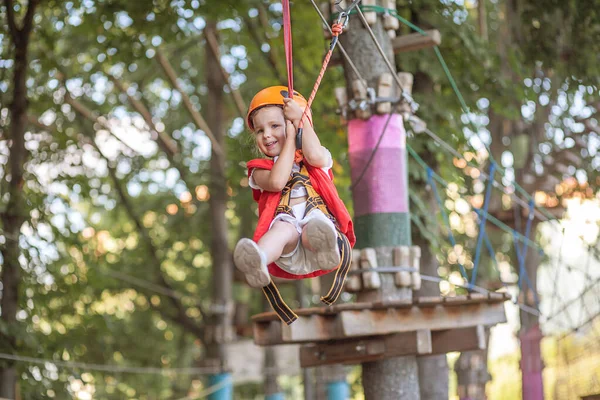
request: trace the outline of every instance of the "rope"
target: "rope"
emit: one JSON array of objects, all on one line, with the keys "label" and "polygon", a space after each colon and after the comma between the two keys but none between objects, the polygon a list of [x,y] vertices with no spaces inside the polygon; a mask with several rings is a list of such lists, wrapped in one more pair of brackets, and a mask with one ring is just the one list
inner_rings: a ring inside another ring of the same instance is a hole
[{"label": "rope", "polygon": [[[427,32],[399,15],[396,10],[377,6],[360,6],[355,9],[365,23],[364,17],[361,10],[372,12],[384,13],[393,16],[408,27],[424,36],[428,36]],[[439,62],[452,88],[454,93],[458,100],[464,113],[468,115],[470,111],[462,94],[452,75],[438,46],[434,46],[434,51]],[[488,145],[482,140],[478,129],[473,122],[469,118],[469,123],[473,129],[474,134],[477,136],[486,149],[489,155],[491,161],[495,161],[492,153]],[[528,200],[532,199],[531,195],[516,182],[514,182],[514,188]],[[549,220],[555,220],[555,218],[544,206],[536,206],[545,217]],[[500,174],[505,175],[505,170],[498,165],[497,168]],[[391,75],[396,76],[393,70]],[[348,14],[353,14],[353,11]]]},{"label": "rope", "polygon": [[293,66],[292,43],[291,20],[290,15],[290,11],[289,0],[282,0],[283,18],[284,42],[288,83],[288,97],[293,98],[294,89],[293,88]]},{"label": "rope", "polygon": [[[489,179],[489,175],[472,162],[467,160],[466,158],[449,144],[433,132],[426,127],[423,131],[441,146],[445,150],[459,159],[464,161],[471,167],[478,170],[484,178]],[[523,207],[529,207],[529,202],[527,202],[515,195],[514,191],[509,191],[507,187],[494,179],[493,182],[494,187],[511,197],[511,199]],[[534,206],[534,216],[545,222],[555,222],[548,225],[563,236],[564,234],[564,229],[560,227],[560,223],[555,219],[549,220],[542,212],[537,210],[541,206]],[[600,251],[584,242],[580,236],[576,236],[582,242],[587,252],[593,254],[598,259],[600,259]],[[515,218],[520,219],[520,214],[517,213]]]},{"label": "rope", "polygon": [[491,195],[492,184],[491,183],[494,179],[494,177],[496,166],[495,162],[491,162],[490,167],[490,180],[488,180],[482,213],[477,213],[480,219],[479,230],[478,238],[476,247],[474,265],[473,271],[470,284],[473,285],[476,279],[480,259],[483,240],[485,233],[486,216],[488,215],[489,202]]},{"label": "rope", "polygon": [[[483,213],[485,213],[487,220],[488,220],[502,230],[512,235],[514,232],[517,236],[520,242],[527,242],[530,246],[535,248],[540,251],[544,250],[536,243],[530,240],[530,239],[515,231],[489,213],[479,210]],[[411,146],[407,144],[407,149],[411,155],[424,170],[430,168],[416,152]],[[445,187],[448,188],[448,183],[442,178],[434,172],[432,174],[433,178]],[[464,197],[459,195],[459,197],[466,200]]]},{"label": "rope", "polygon": [[499,275],[499,279],[502,284],[507,290],[508,293],[508,286],[507,282],[503,281],[502,278],[500,269],[496,258],[496,254],[494,250],[491,242],[487,233],[488,232],[484,232],[484,239],[485,245],[493,264]]},{"label": "rope", "polygon": [[209,374],[221,372],[221,369],[209,368],[167,368],[145,367],[133,367],[105,364],[97,364],[78,362],[71,362],[37,358],[3,353],[0,353],[0,359],[9,360],[34,364],[52,364],[61,367],[75,369],[81,369],[114,373],[150,374],[159,375],[169,373],[188,375],[205,374]]},{"label": "rope", "polygon": [[[367,88],[366,79],[364,79],[353,62],[349,56],[341,43],[339,42],[338,47],[351,68],[356,76],[364,87],[365,89]],[[328,29],[329,33],[333,35],[333,32],[329,24],[317,5],[314,0],[310,0],[315,10],[320,17],[322,21],[324,26]]]},{"label": "rope", "polygon": [[333,24],[331,29],[333,38],[331,44],[325,57],[320,71],[308,100],[307,105],[301,118],[298,129],[297,140],[297,148],[301,150],[302,127],[303,129],[304,118],[307,114],[311,107],[313,101],[315,97],[320,85],[330,60],[334,49],[338,41],[338,37],[343,31],[343,25],[338,22]]},{"label": "rope", "polygon": [[[446,224],[448,231],[448,237],[451,244],[454,252],[456,252],[456,241],[452,231],[450,223],[449,218],[444,205],[438,192],[436,183],[433,179],[433,170],[429,167],[427,167],[427,181],[433,192],[439,207],[441,213]],[[456,254],[458,264],[460,268],[461,275],[462,275],[466,282],[470,282],[464,266],[459,260],[458,254]]]},{"label": "rope", "polygon": [[399,88],[401,93],[401,98],[406,94],[404,89],[399,79],[397,72],[390,62],[378,41],[373,32],[371,28],[363,14],[360,7],[356,7],[355,9],[360,17],[361,20],[364,26],[367,30],[375,45],[387,66],[394,80]]},{"label": "rope", "polygon": [[534,295],[534,301],[539,309],[539,301],[537,293],[534,288],[526,270],[525,265],[525,259],[523,255],[519,249],[519,244],[516,237],[516,230],[513,235],[513,239],[519,265],[519,289],[522,289],[522,282],[521,277],[523,277],[527,285],[532,291]]},{"label": "rope", "polygon": [[[521,290],[522,283],[521,279],[521,275],[524,271],[526,273],[525,265],[524,264],[526,260],[528,247],[525,242],[521,251],[517,243],[516,247],[516,251],[521,254],[520,255],[523,260],[523,264],[519,274],[519,287]],[[528,220],[526,224],[525,236],[528,237],[530,236],[531,227],[533,219],[534,219],[533,215],[532,210],[534,206],[533,201],[530,201],[529,205],[529,209]],[[530,285],[530,289],[534,290],[533,289]]]},{"label": "rope", "polygon": [[228,377],[228,378],[211,386],[208,387],[201,392],[195,395],[193,397],[187,396],[176,400],[197,400],[202,399],[208,396],[233,383],[232,377]]}]

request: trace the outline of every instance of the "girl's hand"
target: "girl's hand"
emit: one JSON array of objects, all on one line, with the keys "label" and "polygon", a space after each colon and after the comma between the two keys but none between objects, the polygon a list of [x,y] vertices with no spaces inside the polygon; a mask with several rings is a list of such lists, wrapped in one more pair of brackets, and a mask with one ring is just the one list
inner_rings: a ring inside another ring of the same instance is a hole
[{"label": "girl's hand", "polygon": [[296,136],[297,134],[297,130],[293,123],[289,120],[286,120],[286,140],[291,141],[295,141]]},{"label": "girl's hand", "polygon": [[303,114],[304,110],[299,106],[297,102],[290,98],[284,98],[283,100],[285,104],[283,108],[284,116],[286,119],[291,121],[295,124],[298,124]]}]

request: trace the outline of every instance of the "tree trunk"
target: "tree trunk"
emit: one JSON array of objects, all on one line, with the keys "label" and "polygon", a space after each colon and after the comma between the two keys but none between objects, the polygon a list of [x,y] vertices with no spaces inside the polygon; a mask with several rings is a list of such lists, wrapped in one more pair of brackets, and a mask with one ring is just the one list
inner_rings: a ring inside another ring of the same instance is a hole
[{"label": "tree trunk", "polygon": [[[431,356],[422,356],[418,358],[420,395],[422,400],[430,400],[447,399],[449,395],[449,370],[446,355],[435,355]],[[413,234],[415,244],[421,248],[421,258],[420,267],[422,275],[438,276],[439,263],[429,244],[428,240],[416,229]],[[427,71],[419,71],[415,76],[415,80],[412,93],[430,96],[434,95],[434,83]],[[421,289],[416,292],[415,296],[440,296],[439,283],[423,280]],[[421,199],[428,210],[438,210],[439,206],[432,191],[421,191]],[[426,150],[426,154],[420,154],[425,159],[432,160],[430,166],[435,169],[439,166],[435,160],[435,155]],[[426,224],[428,229],[439,237],[443,237],[437,224]],[[425,188],[426,182],[420,182],[421,186]]]},{"label": "tree trunk", "polygon": [[[212,270],[212,286],[211,329],[212,333],[207,351],[207,358],[214,362],[218,360],[218,365],[225,371],[227,367],[225,344],[232,339],[232,319],[233,315],[232,298],[232,283],[233,271],[228,246],[228,238],[227,221],[225,215],[227,199],[228,199],[225,165],[225,131],[223,127],[224,112],[223,108],[224,96],[223,88],[225,84],[220,69],[220,60],[206,46],[206,56],[208,96],[209,100],[206,104],[207,110],[207,122],[223,152],[222,154],[212,152],[210,161],[211,175],[209,205],[211,210],[210,222],[212,236],[211,240]],[[210,20],[204,28],[212,31],[217,38],[216,22]]]},{"label": "tree trunk", "polygon": [[[349,121],[349,149],[355,211],[355,223],[357,239],[357,248],[374,247],[379,265],[391,265],[391,246],[411,245],[410,218],[408,206],[407,167],[404,129],[400,115],[393,116],[386,132],[386,136],[376,153],[369,168],[365,169],[375,149],[375,145],[382,132],[382,122],[388,117],[374,115],[368,121],[353,120]],[[366,400],[387,399],[419,400],[417,361],[414,356],[392,358],[381,361],[363,363],[363,386]],[[373,29],[376,37],[394,70],[389,70],[359,16],[351,15],[349,29],[340,38],[350,57],[371,88],[377,88],[380,76],[385,73],[395,73],[395,63],[390,39],[383,28],[380,15]],[[411,298],[412,292],[407,289],[400,290],[395,287],[392,275],[382,275],[382,284],[379,290],[359,293],[359,301]],[[344,61],[345,74],[348,86],[348,99],[353,99],[352,82],[357,78],[349,67],[348,62]],[[394,83],[394,93],[400,93]]]},{"label": "tree trunk", "polygon": [[[5,241],[0,247],[2,262],[2,268],[0,279],[2,283],[1,318],[9,333],[2,334],[0,350],[7,353],[15,353],[17,349],[16,338],[14,334],[16,330],[16,314],[18,310],[21,267],[19,260],[21,253],[19,243],[20,231],[23,224],[27,219],[28,212],[23,194],[23,177],[27,155],[25,144],[26,117],[28,105],[26,82],[28,65],[28,50],[33,18],[37,4],[36,0],[30,0],[21,29],[17,25],[11,0],[5,0],[7,21],[15,53],[13,83],[13,97],[9,108],[10,112],[10,124],[7,130],[9,140],[9,153],[7,167],[4,174],[6,181],[4,187],[7,193],[2,193],[3,197],[8,193],[8,201],[4,210],[0,215]],[[17,372],[14,364],[7,362],[0,367],[0,397],[12,399],[16,397]]]}]

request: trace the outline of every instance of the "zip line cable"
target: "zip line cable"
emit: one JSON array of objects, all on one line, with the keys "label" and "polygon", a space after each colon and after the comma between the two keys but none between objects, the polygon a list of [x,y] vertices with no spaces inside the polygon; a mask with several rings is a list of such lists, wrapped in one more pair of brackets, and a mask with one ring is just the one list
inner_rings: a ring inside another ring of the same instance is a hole
[{"label": "zip line cable", "polygon": [[[368,23],[361,10],[361,8],[365,8],[365,6],[359,6],[356,11],[360,17],[363,24],[368,31],[383,59],[387,66],[390,70],[402,92],[404,92],[403,88],[397,77],[395,72]],[[482,223],[485,224],[485,218],[489,217],[493,223],[502,228],[503,224],[506,231],[513,234],[513,235],[517,241],[522,241],[525,249],[531,244],[535,246],[539,251],[544,252],[541,247],[519,233],[499,221],[485,211],[479,216],[484,218],[483,219]],[[438,47],[435,46],[436,55],[438,58],[449,80],[452,87],[460,102],[464,112],[469,114],[470,112],[456,84]],[[488,146],[481,138],[477,129],[473,125],[475,134],[476,134],[481,142],[486,148],[490,157],[490,161],[495,164],[493,156]],[[378,145],[376,145],[365,167],[361,173],[357,182],[358,183],[361,179],[378,149]],[[464,159],[462,155],[447,143],[438,137],[439,141],[443,142],[446,149],[459,156],[459,158]],[[428,35],[424,31],[405,20],[402,21],[401,17],[395,15],[398,19],[407,24],[420,33],[424,35]],[[509,194],[504,188],[506,186],[499,184],[492,176],[491,181],[492,186],[496,187],[500,186],[502,191],[507,194]],[[386,131],[389,121],[389,117],[377,143],[381,142],[382,138]],[[323,20],[324,18],[313,0],[311,2]],[[516,199],[517,202],[526,203],[518,197],[512,194],[512,198]],[[489,181],[490,177],[478,168],[477,168]],[[526,196],[531,200],[534,199],[525,191]],[[499,166],[498,170],[504,174],[504,170]],[[539,213],[540,217],[544,217],[544,213]],[[519,187],[515,181],[514,186],[515,188]],[[435,136],[429,129],[427,134],[432,134]],[[351,189],[355,187],[356,183],[352,185]],[[471,120],[469,118],[469,123],[473,124]],[[472,276],[474,281],[476,275]],[[555,219],[551,214],[550,218]],[[535,211],[535,203],[534,205],[534,213]],[[485,246],[489,246],[487,242]],[[546,220],[550,219],[547,216]],[[489,190],[487,197],[489,197]],[[479,238],[482,239],[483,235]]]},{"label": "zip line cable", "polygon": [[[338,43],[337,47],[339,48],[352,70],[366,90],[367,86],[367,81],[362,76],[353,62],[349,56],[341,43]],[[310,0],[314,8],[320,17],[324,25],[328,28],[329,33],[333,35],[333,32],[328,22],[322,13],[317,5],[314,0]]]},{"label": "zip line cable", "polygon": [[[434,46],[434,50],[440,64],[459,102],[464,113],[468,116],[471,112],[450,71],[440,51],[438,46]],[[379,6],[359,6],[355,11],[364,18],[361,10],[369,11],[373,11],[381,13],[386,13],[394,17],[407,26],[424,36],[428,36],[427,32],[412,23],[399,15],[398,16],[397,10],[384,8]],[[473,129],[474,134],[478,137],[479,141],[483,144],[490,157],[490,161],[495,161],[492,153],[489,147],[479,134],[479,130],[469,117],[469,123]],[[522,194],[527,200],[531,200],[532,196],[526,191],[516,182],[514,182],[515,190]],[[545,217],[549,220],[557,219],[543,206],[536,206]],[[500,166],[498,166],[498,172],[504,175],[506,171]],[[396,76],[393,70],[391,75]],[[367,22],[364,19],[363,23]],[[389,68],[390,66],[387,62]]]},{"label": "zip line cable", "polygon": [[39,365],[53,364],[59,367],[71,369],[80,369],[94,371],[116,373],[149,374],[158,375],[170,373],[184,375],[211,374],[221,372],[221,369],[209,368],[168,368],[146,367],[140,367],[124,366],[112,364],[100,364],[79,362],[63,361],[54,360],[0,353],[0,359]]},{"label": "zip line cable", "polygon": [[[469,166],[478,170],[481,175],[487,179],[489,179],[489,175],[478,166],[468,160],[448,143],[442,139],[428,128],[422,130],[448,152],[461,160],[465,161]],[[529,208],[529,203],[522,199],[513,192],[508,190],[509,188],[503,184],[495,180],[493,181],[494,187],[500,190],[507,195],[518,204],[525,208]],[[543,222],[548,222],[552,228],[558,232],[562,230],[555,225],[560,224],[556,218],[548,219],[542,212],[538,210],[541,207],[536,205],[534,209],[535,216]],[[600,251],[585,243],[586,252],[590,252],[597,257],[600,257]]]}]

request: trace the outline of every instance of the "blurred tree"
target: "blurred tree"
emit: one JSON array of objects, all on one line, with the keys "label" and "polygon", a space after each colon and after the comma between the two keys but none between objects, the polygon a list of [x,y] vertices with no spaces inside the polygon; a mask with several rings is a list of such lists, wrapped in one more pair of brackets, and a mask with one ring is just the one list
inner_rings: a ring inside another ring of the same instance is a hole
[{"label": "blurred tree", "polygon": [[[25,166],[28,154],[25,148],[28,104],[27,82],[28,74],[29,45],[34,25],[34,18],[38,4],[38,0],[30,0],[27,5],[16,4],[10,0],[5,0],[4,5],[5,20],[9,30],[1,36],[7,36],[9,46],[2,46],[3,53],[12,53],[12,78],[10,88],[9,115],[2,115],[3,126],[7,127],[2,136],[7,150],[0,195],[4,201],[0,210],[0,220],[2,224],[2,235],[4,239],[0,246],[2,266],[1,274],[2,290],[0,325],[1,351],[14,353],[22,344],[19,339],[23,336],[22,325],[17,323],[21,290],[21,271],[23,254],[20,247],[21,229],[28,219],[29,207],[23,192],[25,177]],[[3,362],[0,366],[0,398],[16,398],[16,390],[17,370],[12,362]]]}]

